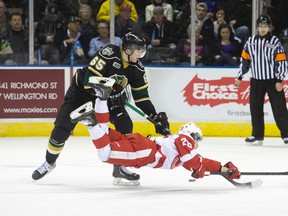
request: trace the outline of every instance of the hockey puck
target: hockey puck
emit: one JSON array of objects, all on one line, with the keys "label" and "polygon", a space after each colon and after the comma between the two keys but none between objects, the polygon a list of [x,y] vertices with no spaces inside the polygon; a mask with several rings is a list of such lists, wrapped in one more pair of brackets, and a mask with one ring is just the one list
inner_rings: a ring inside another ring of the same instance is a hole
[{"label": "hockey puck", "polygon": [[195,182],[197,180],[195,179],[189,179],[189,182]]}]

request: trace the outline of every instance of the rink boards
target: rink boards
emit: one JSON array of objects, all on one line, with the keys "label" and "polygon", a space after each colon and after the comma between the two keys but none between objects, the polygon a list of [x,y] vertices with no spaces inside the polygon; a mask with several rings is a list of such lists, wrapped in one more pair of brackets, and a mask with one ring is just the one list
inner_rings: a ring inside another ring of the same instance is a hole
[{"label": "rink boards", "polygon": [[[171,132],[176,132],[182,124],[192,121],[198,123],[206,136],[248,136],[251,132],[249,102],[249,84],[250,72],[246,75],[239,90],[234,87],[235,78],[239,68],[230,68],[158,67],[147,67],[146,74],[149,85],[149,89],[150,98],[159,113],[163,111],[167,113],[171,127]],[[62,104],[65,93],[69,86],[73,74],[78,68],[56,67],[32,67],[18,68],[12,67],[1,69],[0,73],[0,136],[49,136],[53,127],[53,123],[60,106]],[[155,135],[154,126],[141,116],[128,108],[127,108],[134,123],[134,130],[143,134],[150,134]],[[279,136],[279,132],[274,121],[268,97],[266,98],[264,106],[265,126],[265,136]],[[77,135],[88,135],[87,130],[83,125],[78,125],[72,134]],[[284,82],[284,89],[286,96],[288,93],[287,86],[287,79]]]}]

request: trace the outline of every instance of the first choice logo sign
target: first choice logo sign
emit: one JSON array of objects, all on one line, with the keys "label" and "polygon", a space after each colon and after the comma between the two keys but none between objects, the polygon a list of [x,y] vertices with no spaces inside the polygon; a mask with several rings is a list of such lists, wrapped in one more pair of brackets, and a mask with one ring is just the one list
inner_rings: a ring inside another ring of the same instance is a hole
[{"label": "first choice logo sign", "polygon": [[239,97],[238,96],[238,89],[234,86],[235,78],[222,78],[219,80],[207,80],[198,78],[197,74],[183,90],[183,94],[185,98],[185,102],[192,106],[193,105],[209,105],[212,107],[225,103],[233,102],[237,102]]},{"label": "first choice logo sign", "polygon": [[[199,78],[197,74],[188,84],[183,90],[184,100],[186,102],[190,105],[193,106],[208,105],[212,107],[223,104],[236,103],[244,105],[249,104],[250,81],[242,81],[239,90],[234,85],[235,81],[235,77],[223,77],[217,80],[208,80]],[[283,86],[286,97],[286,102],[288,102],[287,93],[288,95],[288,89],[287,80],[283,81]],[[265,98],[265,103],[269,102],[268,94]]]}]

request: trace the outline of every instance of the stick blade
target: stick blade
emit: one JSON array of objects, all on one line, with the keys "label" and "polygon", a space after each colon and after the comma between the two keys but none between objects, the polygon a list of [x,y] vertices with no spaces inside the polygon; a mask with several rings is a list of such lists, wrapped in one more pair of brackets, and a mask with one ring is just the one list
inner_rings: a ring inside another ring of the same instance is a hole
[{"label": "stick blade", "polygon": [[261,187],[263,183],[262,180],[258,179],[250,182],[248,182],[243,183],[232,181],[234,182],[230,181],[230,182],[236,186],[238,188],[254,188]]},{"label": "stick blade", "polygon": [[258,179],[256,180],[251,182],[251,188],[261,187],[263,183],[264,182],[260,179]]}]

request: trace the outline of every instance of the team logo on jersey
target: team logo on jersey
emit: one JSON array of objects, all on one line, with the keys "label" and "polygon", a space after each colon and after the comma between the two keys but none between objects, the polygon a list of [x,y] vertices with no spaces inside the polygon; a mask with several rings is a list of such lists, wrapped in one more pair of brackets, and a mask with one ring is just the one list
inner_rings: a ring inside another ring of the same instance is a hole
[{"label": "team logo on jersey", "polygon": [[121,67],[121,65],[119,63],[115,62],[113,63],[113,67],[116,67],[114,68],[120,69]]},{"label": "team logo on jersey", "polygon": [[173,160],[171,164],[171,167],[170,168],[172,169],[178,166],[181,162],[179,156],[176,156]]},{"label": "team logo on jersey", "polygon": [[101,53],[105,56],[110,56],[114,53],[112,49],[113,48],[107,47],[103,49]]}]

